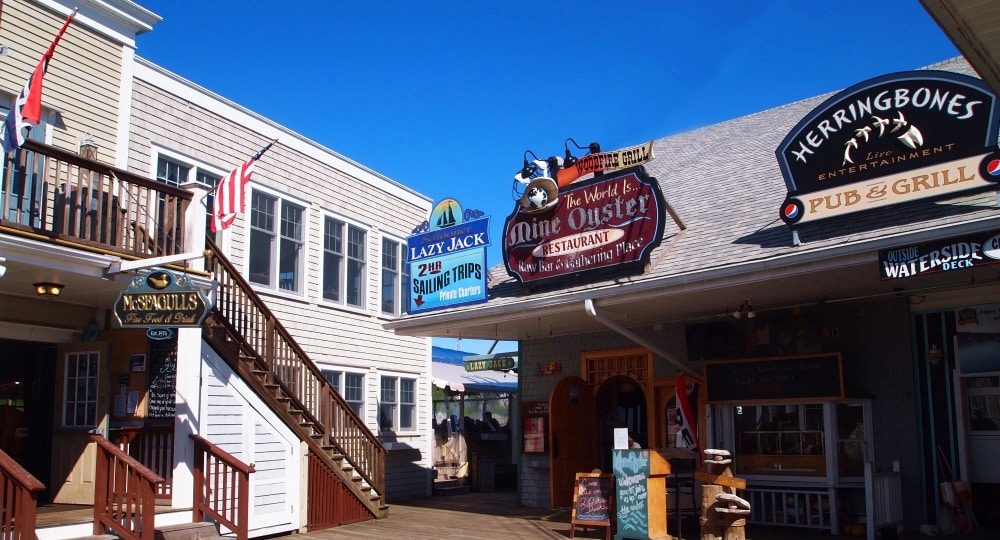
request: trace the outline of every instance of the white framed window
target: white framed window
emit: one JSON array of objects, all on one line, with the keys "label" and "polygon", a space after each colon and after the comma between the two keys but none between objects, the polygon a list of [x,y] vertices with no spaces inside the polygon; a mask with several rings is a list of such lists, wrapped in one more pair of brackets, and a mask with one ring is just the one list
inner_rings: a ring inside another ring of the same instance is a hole
[{"label": "white framed window", "polygon": [[389,376],[382,376],[380,386],[379,419],[379,430],[384,431],[414,431],[416,427],[416,378]]},{"label": "white framed window", "polygon": [[367,256],[367,228],[332,216],[326,216],[324,220],[323,235],[323,252],[321,294],[322,300],[350,307],[365,308],[367,284],[366,274],[368,266]]},{"label": "white framed window", "polygon": [[358,417],[363,419],[364,405],[364,375],[360,373],[347,372],[338,370],[322,370],[322,372],[336,392],[343,398]]},{"label": "white framed window", "polygon": [[252,189],[249,213],[250,239],[248,263],[248,273],[250,282],[270,288],[295,293],[302,293],[304,281],[304,234],[305,210],[304,206],[258,189]]},{"label": "white framed window", "polygon": [[409,275],[405,259],[406,249],[405,243],[386,237],[382,237],[381,264],[381,280],[380,307],[382,315],[397,316],[407,311],[409,299],[408,293],[409,285]]},{"label": "white framed window", "polygon": [[64,386],[64,408],[62,426],[67,427],[96,427],[98,422],[97,414],[99,359],[99,352],[90,352],[70,353],[66,355],[66,364]]},{"label": "white framed window", "polygon": [[209,192],[205,200],[206,212],[205,231],[211,231],[212,212],[214,208],[215,194],[215,189],[224,174],[221,169],[202,163],[198,163],[190,159],[168,151],[154,147],[155,179],[160,182],[176,187],[192,181],[202,184]]}]

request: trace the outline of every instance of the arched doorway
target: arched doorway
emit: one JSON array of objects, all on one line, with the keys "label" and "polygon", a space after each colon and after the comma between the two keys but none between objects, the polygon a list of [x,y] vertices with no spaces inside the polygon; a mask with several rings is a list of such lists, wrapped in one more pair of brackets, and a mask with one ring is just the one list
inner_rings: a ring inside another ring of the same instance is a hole
[{"label": "arched doorway", "polygon": [[612,453],[615,428],[627,428],[629,435],[643,448],[649,448],[648,411],[646,395],[638,382],[627,376],[619,375],[607,379],[599,387],[596,397],[596,412],[598,423],[598,434],[600,453],[600,468],[605,471],[612,471]]}]

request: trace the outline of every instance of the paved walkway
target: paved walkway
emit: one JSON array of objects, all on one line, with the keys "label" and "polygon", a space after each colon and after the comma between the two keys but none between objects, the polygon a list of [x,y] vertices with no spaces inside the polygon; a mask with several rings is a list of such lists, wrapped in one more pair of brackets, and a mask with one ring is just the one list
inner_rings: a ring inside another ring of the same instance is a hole
[{"label": "paved walkway", "polygon": [[[516,493],[509,491],[489,493],[475,493],[410,500],[391,504],[388,518],[298,535],[296,540],[393,540],[400,539],[409,540],[510,539],[523,539],[570,538],[570,510],[529,508],[519,505]],[[746,531],[746,540],[857,540],[858,537],[833,536],[828,533],[786,528],[768,528],[750,525]],[[681,531],[683,540],[700,540],[697,519],[683,521]],[[977,533],[937,539],[954,538],[958,540],[1000,540],[1000,533]],[[574,538],[605,539],[605,530],[594,528],[585,531],[577,528]],[[929,538],[914,532],[905,532],[899,535],[899,540],[920,540]],[[672,519],[668,524],[668,533],[675,538],[679,536],[675,523]]]}]

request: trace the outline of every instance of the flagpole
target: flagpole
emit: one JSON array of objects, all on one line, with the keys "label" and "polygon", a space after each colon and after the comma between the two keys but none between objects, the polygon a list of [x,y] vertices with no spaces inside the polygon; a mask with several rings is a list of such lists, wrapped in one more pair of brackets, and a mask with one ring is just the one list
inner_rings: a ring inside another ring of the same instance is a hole
[{"label": "flagpole", "polygon": [[[272,146],[278,141],[278,138],[275,138],[252,157],[255,162]],[[201,197],[200,202],[204,202],[208,197],[213,195],[217,190],[220,184],[218,181],[215,186]]]}]

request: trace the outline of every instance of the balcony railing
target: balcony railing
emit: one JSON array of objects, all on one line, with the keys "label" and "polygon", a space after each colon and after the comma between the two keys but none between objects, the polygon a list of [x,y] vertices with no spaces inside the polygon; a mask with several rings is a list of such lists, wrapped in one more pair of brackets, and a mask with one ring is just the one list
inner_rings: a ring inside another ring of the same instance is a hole
[{"label": "balcony railing", "polygon": [[57,148],[29,140],[19,150],[5,155],[0,193],[0,230],[16,234],[55,241],[98,252],[114,253],[130,258],[143,258],[183,253],[184,212],[193,198],[190,192],[94,161]]}]

